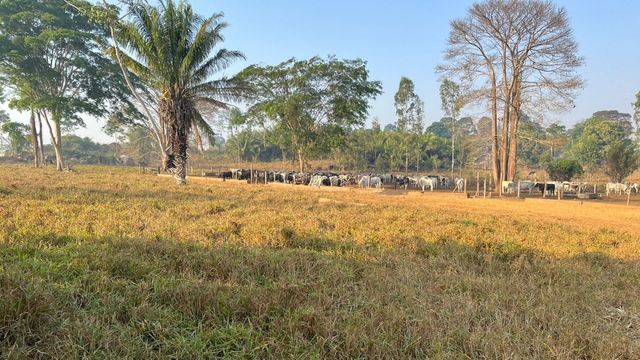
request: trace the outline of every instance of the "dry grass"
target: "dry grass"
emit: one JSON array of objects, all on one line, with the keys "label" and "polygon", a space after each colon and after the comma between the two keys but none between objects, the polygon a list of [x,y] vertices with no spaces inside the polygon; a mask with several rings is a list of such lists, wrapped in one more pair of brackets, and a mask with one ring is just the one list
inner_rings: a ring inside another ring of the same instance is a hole
[{"label": "dry grass", "polygon": [[23,166],[6,166],[0,179],[0,357],[13,358],[353,358],[484,358],[631,359],[640,357],[640,228],[637,223],[637,208],[570,201],[467,200],[459,195],[356,190],[334,192],[297,187],[266,186],[199,180],[178,188],[171,179],[141,174],[122,168],[79,167],[77,173],[56,173],[52,169],[36,170]]}]

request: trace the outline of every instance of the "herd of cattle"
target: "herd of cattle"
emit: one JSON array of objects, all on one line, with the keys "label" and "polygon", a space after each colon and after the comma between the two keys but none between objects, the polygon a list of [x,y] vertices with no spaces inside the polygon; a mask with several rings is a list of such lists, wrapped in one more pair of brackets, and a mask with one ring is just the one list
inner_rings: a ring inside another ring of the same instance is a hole
[{"label": "herd of cattle", "polygon": [[[539,182],[528,180],[522,180],[517,182],[509,181],[502,181],[502,193],[511,194],[518,192],[531,194],[536,190],[547,195],[556,195],[558,190],[564,193],[585,193],[591,191],[596,192],[594,188],[587,182]],[[639,185],[636,183],[631,184],[615,183],[607,183],[605,186],[605,191],[607,195],[611,194],[615,194],[619,195],[625,193],[633,192],[637,193],[639,190]]]},{"label": "herd of cattle", "polygon": [[264,171],[240,169],[230,169],[230,171],[223,172],[219,175],[224,179],[231,179],[244,180],[257,183],[276,182],[290,184],[314,186],[332,186],[341,187],[350,185],[367,188],[381,188],[385,187],[402,188],[406,189],[410,187],[419,188],[423,191],[427,189],[432,190],[439,188],[449,188],[453,186],[454,191],[463,191],[464,181],[462,178],[457,178],[452,181],[447,177],[439,175],[415,176],[400,176],[392,174],[382,174],[378,175],[368,174],[363,175],[343,174],[339,174],[331,172],[322,172],[306,173],[279,171]]},{"label": "herd of cattle", "polygon": [[[455,192],[462,192],[465,185],[464,178],[456,178],[452,180],[448,176],[437,175],[415,176],[406,176],[390,174],[362,174],[358,175],[348,174],[339,174],[331,172],[321,172],[307,173],[280,171],[268,171],[241,169],[231,169],[218,175],[224,179],[245,180],[249,182],[260,183],[275,182],[289,184],[313,186],[331,186],[335,187],[354,186],[365,188],[416,188],[422,190],[451,189]],[[562,193],[579,193],[596,192],[592,184],[584,182],[540,182],[528,180],[515,181],[502,181],[501,190],[503,194],[526,194],[530,195],[537,192],[547,195],[556,195],[558,191]],[[605,187],[606,194],[621,194],[631,192],[638,192],[640,188],[639,184],[607,183]]]}]

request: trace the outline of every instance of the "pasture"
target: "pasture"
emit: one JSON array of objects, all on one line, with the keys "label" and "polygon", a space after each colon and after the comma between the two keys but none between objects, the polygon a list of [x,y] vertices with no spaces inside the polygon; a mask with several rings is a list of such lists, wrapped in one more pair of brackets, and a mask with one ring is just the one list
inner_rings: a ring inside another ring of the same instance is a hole
[{"label": "pasture", "polygon": [[128,168],[78,167],[74,173],[57,173],[53,169],[35,170],[26,166],[6,165],[0,175],[0,357],[11,358],[337,358],[485,358],[628,359],[640,357],[640,225],[637,208],[597,202],[542,200],[467,199],[457,193],[315,188],[286,185],[252,185],[193,178],[187,187],[176,186],[171,178],[141,174]]}]

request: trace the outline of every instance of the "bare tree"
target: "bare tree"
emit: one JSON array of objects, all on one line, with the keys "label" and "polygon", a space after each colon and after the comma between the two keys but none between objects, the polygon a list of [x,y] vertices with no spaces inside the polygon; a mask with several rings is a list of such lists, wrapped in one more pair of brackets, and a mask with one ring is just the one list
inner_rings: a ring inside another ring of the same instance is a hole
[{"label": "bare tree", "polygon": [[[513,180],[516,173],[517,145],[519,118],[522,111],[536,112],[559,111],[571,108],[577,91],[584,83],[575,71],[585,62],[577,53],[578,48],[569,25],[566,9],[546,0],[488,0],[473,4],[465,18],[452,21],[445,57],[445,64],[438,67],[437,71],[454,78],[464,85],[468,99],[481,103],[488,103],[492,121],[492,170],[496,184],[503,180]],[[499,110],[502,115],[499,123]]]}]

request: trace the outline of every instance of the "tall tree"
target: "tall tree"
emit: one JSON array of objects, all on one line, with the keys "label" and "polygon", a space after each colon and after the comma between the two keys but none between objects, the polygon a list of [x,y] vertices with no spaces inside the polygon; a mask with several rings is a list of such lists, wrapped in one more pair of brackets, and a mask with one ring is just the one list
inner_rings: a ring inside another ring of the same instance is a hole
[{"label": "tall tree", "polygon": [[[577,44],[574,40],[565,9],[548,0],[487,0],[472,5],[466,17],[452,22],[445,56],[446,64],[439,66],[437,70],[461,81],[469,98],[482,102],[488,100],[492,121],[492,158],[493,178],[497,182],[515,177],[517,161],[517,135],[520,115],[524,110],[557,111],[571,108],[577,91],[584,84],[575,71],[585,62],[577,54]],[[501,127],[498,126],[499,110],[501,110]]]},{"label": "tall tree", "polygon": [[[62,147],[62,127],[84,126],[80,113],[100,118],[104,116],[112,109],[126,106],[127,100],[123,95],[121,79],[116,70],[116,65],[102,51],[101,44],[104,38],[104,29],[94,23],[86,16],[76,11],[76,6],[90,6],[85,0],[66,1],[62,0],[0,0],[0,71],[10,87],[10,106],[20,110],[35,111],[39,119],[47,125],[56,157],[57,169],[61,171],[64,167]],[[30,125],[35,128],[35,116]],[[32,135],[38,134],[32,128]],[[36,142],[36,135],[31,139]]]},{"label": "tall tree", "polygon": [[241,72],[240,77],[250,83],[257,92],[256,100],[249,110],[249,115],[287,129],[299,163],[299,170],[303,172],[308,154],[314,150],[319,143],[319,137],[325,134],[325,127],[337,127],[346,130],[353,127],[362,125],[368,113],[370,99],[381,93],[381,84],[377,81],[370,81],[366,63],[361,60],[341,60],[331,57],[325,59],[314,57],[308,60],[291,59],[274,66],[250,66]]},{"label": "tall tree", "polygon": [[421,152],[419,144],[417,140],[424,130],[424,103],[415,92],[415,86],[412,80],[405,77],[401,77],[398,89],[394,96],[396,114],[397,118],[396,126],[398,130],[402,134],[405,162],[405,172],[408,172],[408,166],[410,149],[416,153],[417,167],[418,172],[419,160]]},{"label": "tall tree", "polygon": [[633,144],[619,141],[609,145],[605,151],[604,166],[604,172],[614,182],[619,183],[634,172],[638,167],[639,156]]},{"label": "tall tree", "polygon": [[441,107],[444,112],[446,117],[450,119],[451,147],[451,172],[452,178],[454,177],[455,157],[455,146],[456,132],[455,123],[462,106],[462,93],[459,85],[448,79],[444,79],[441,84],[440,87]]},{"label": "tall tree", "polygon": [[596,116],[592,117],[575,125],[571,132],[571,145],[568,150],[570,154],[578,160],[591,171],[598,169],[604,164],[608,147],[613,144],[621,142],[627,144],[631,143],[630,135],[632,134],[628,129],[629,124],[628,121],[615,121]]},{"label": "tall tree", "polygon": [[155,93],[159,116],[159,123],[166,131],[168,142],[166,168],[173,173],[177,184],[186,184],[188,137],[195,127],[205,128],[209,127],[203,115],[208,110],[229,108],[229,102],[241,100],[247,92],[247,88],[236,78],[220,77],[212,79],[213,75],[222,71],[236,61],[244,58],[242,53],[217,47],[225,40],[221,32],[229,25],[222,20],[223,14],[216,13],[206,19],[195,14],[190,4],[182,0],[177,4],[170,0],[165,0],[157,8],[145,3],[132,5],[128,21],[119,24],[115,38],[123,45],[126,51],[114,48],[112,54]]}]

